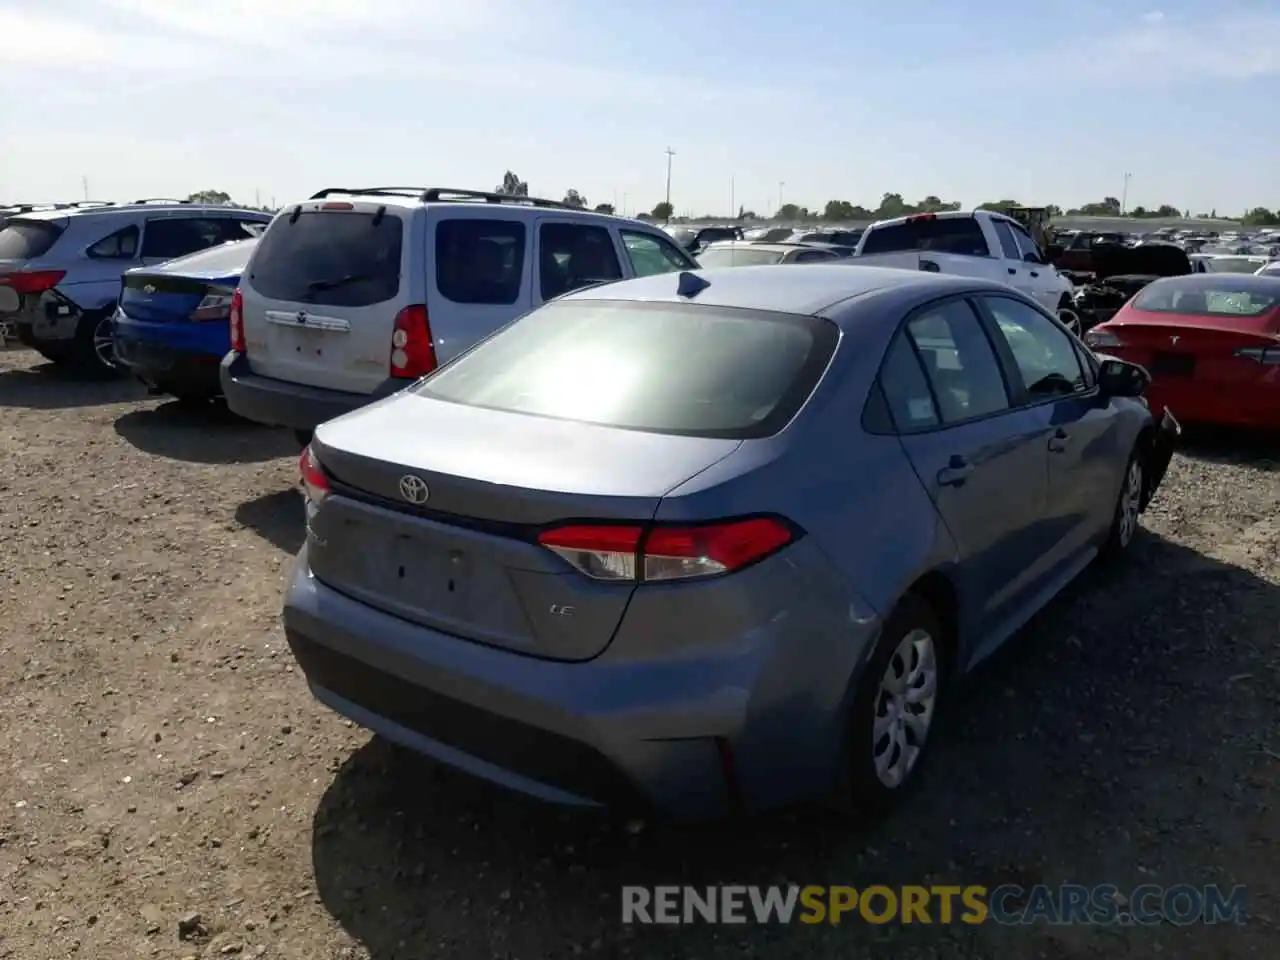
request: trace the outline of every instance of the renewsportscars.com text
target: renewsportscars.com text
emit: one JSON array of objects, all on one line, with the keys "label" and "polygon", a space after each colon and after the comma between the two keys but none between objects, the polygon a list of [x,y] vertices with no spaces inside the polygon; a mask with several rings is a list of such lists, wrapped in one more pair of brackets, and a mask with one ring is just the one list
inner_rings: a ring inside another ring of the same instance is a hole
[{"label": "renewsportscars.com text", "polygon": [[622,888],[622,922],[628,924],[790,924],[838,924],[844,922],[923,924],[984,924],[1020,925],[1041,923],[1053,925],[1240,924],[1245,921],[1246,889],[1238,886],[1225,891],[1216,885],[1142,885],[1123,891],[1115,885],[1064,884],[1056,887],[1004,885],[992,888],[978,885],[886,886],[724,886],[700,888],[675,886],[626,886]]}]

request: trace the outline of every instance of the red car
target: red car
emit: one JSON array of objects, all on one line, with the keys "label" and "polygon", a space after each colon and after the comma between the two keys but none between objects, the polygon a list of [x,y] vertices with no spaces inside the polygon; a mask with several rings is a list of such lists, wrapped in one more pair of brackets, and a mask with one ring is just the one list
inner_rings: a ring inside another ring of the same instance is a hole
[{"label": "red car", "polygon": [[1280,429],[1280,278],[1233,274],[1201,274],[1156,280],[1137,293],[1111,319],[1087,332],[1085,339],[1094,350],[1145,366],[1153,378],[1146,397],[1154,412],[1167,407],[1181,422]]}]

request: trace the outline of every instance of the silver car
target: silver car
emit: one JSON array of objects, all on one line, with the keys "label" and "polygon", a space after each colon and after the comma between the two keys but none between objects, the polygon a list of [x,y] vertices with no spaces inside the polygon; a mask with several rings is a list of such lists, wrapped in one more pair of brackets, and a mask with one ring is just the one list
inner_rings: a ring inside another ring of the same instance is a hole
[{"label": "silver car", "polygon": [[1140,397],[1149,380],[1143,368],[1093,355],[1036,302],[996,282],[891,269],[804,265],[729,268],[653,276],[576,292],[538,308],[401,393],[319,426],[300,463],[307,500],[307,533],[284,602],[286,635],[317,699],[396,742],[505,786],[558,803],[650,808],[689,817],[831,793],[854,806],[887,807],[915,780],[949,681],[988,656],[1098,555],[1123,553],[1168,465],[1178,427],[1169,416],[1158,424]]}]

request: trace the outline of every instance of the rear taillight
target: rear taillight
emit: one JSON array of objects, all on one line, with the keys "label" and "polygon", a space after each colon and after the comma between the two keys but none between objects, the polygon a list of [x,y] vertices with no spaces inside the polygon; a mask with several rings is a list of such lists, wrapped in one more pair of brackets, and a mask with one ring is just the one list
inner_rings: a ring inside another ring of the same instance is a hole
[{"label": "rear taillight", "polygon": [[57,270],[20,272],[0,276],[0,283],[8,286],[19,294],[32,295],[42,293],[55,287],[65,276],[65,271]]},{"label": "rear taillight", "polygon": [[238,287],[234,292],[231,299],[228,312],[231,344],[231,350],[243,354],[248,353],[243,321],[243,300],[241,291]]},{"label": "rear taillight", "polygon": [[1280,364],[1280,345],[1265,347],[1248,347],[1235,350],[1233,355],[1252,360],[1264,365],[1275,365]]},{"label": "rear taillight", "polygon": [[417,379],[433,371],[437,365],[426,306],[413,305],[404,308],[396,317],[392,336],[390,360],[390,372],[392,377],[406,379]]},{"label": "rear taillight", "polygon": [[228,289],[216,288],[211,288],[193,311],[189,315],[189,319],[196,322],[219,321],[229,318],[232,305],[235,300],[236,291]]},{"label": "rear taillight", "polygon": [[313,504],[320,504],[331,492],[331,486],[328,478],[309,445],[302,452],[299,459],[299,467],[300,479],[307,499]]},{"label": "rear taillight", "polygon": [[772,517],[756,517],[701,525],[610,525],[574,524],[549,529],[540,534],[537,541],[592,579],[639,582],[688,580],[731,573],[763,560],[798,538],[798,531],[786,521]]}]

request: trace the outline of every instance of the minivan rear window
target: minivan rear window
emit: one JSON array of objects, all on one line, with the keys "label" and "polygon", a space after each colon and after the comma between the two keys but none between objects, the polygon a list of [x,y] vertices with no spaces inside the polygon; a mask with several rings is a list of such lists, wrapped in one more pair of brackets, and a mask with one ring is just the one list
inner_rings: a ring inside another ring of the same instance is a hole
[{"label": "minivan rear window", "polygon": [[552,301],[512,324],[410,389],[422,396],[487,409],[672,435],[740,439],[770,436],[786,425],[809,397],[827,365],[838,340],[837,327],[820,318],[693,304],[582,299]]},{"label": "minivan rear window", "polygon": [[45,221],[12,219],[0,231],[0,259],[15,259],[28,260],[42,256],[51,248],[63,231],[61,227]]},{"label": "minivan rear window", "polygon": [[392,300],[399,292],[404,221],[394,213],[327,211],[303,211],[295,219],[287,215],[277,217],[264,234],[253,257],[249,281],[254,290],[269,299],[342,307],[364,307]]},{"label": "minivan rear window", "polygon": [[931,251],[976,256],[990,256],[990,250],[980,226],[972,216],[912,220],[868,228],[863,235],[862,254],[870,254],[905,251]]}]

